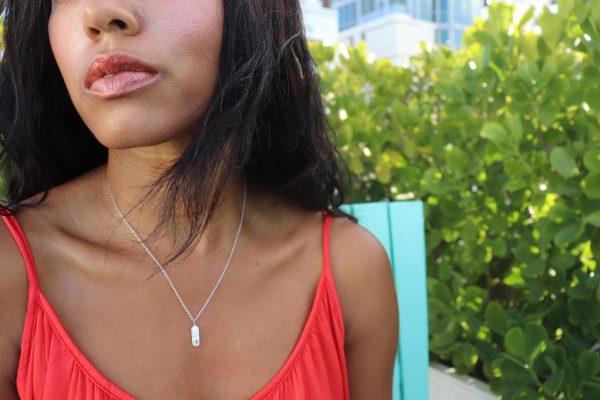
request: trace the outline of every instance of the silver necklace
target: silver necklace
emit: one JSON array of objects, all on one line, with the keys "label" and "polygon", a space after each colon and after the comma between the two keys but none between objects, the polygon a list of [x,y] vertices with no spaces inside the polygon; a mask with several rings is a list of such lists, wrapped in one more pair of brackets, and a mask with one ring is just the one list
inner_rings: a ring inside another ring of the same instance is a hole
[{"label": "silver necklace", "polygon": [[113,193],[111,185],[108,183],[108,190],[113,204],[118,214],[145,251],[154,262],[163,274],[185,312],[192,322],[191,335],[193,347],[199,347],[201,341],[200,336],[200,331],[196,321],[204,311],[220,284],[229,266],[234,254],[241,231],[246,207],[246,202],[247,192],[246,184],[244,181],[243,203],[241,213],[240,220],[233,244],[229,253],[228,259],[218,280],[200,310],[195,317],[191,314],[188,308],[176,288],[172,280],[163,266],[147,246],[138,233],[129,222],[119,206]]}]

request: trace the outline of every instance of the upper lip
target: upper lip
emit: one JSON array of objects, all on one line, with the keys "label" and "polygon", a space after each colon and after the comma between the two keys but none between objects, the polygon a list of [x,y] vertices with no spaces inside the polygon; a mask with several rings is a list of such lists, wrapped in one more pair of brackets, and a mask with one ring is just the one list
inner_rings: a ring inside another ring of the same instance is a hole
[{"label": "upper lip", "polygon": [[102,78],[107,75],[112,75],[123,71],[142,72],[146,72],[154,74],[158,73],[158,70],[151,66],[135,58],[121,54],[102,54],[95,57],[92,61],[87,72],[84,83],[85,87],[89,89],[95,81]]}]

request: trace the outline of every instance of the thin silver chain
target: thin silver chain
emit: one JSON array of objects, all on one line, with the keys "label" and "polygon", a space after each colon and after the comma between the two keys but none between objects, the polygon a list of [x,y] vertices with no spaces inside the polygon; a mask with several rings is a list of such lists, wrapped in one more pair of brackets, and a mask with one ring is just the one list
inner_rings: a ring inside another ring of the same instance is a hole
[{"label": "thin silver chain", "polygon": [[108,190],[113,204],[118,214],[145,251],[158,267],[166,279],[171,288],[175,294],[179,302],[187,315],[195,326],[197,320],[204,311],[220,284],[229,266],[234,254],[242,228],[246,205],[247,192],[245,181],[244,184],[243,203],[241,213],[240,220],[233,244],[229,253],[228,259],[218,280],[199,312],[198,312],[194,318],[183,300],[166,270],[141,238],[137,231],[132,226],[129,222],[119,206],[113,193],[111,185],[108,183]]}]

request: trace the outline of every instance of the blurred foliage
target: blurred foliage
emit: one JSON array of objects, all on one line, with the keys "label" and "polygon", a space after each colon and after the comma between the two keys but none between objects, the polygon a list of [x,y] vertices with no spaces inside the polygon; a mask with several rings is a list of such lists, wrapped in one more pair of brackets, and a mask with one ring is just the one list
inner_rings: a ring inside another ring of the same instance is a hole
[{"label": "blurred foliage", "polygon": [[484,377],[504,399],[600,399],[600,274],[596,271],[600,248],[600,0],[560,0],[557,14],[546,9],[537,17],[532,10],[517,19],[512,5],[492,4],[487,19],[479,19],[465,32],[463,49],[456,51],[444,47],[426,48],[401,67],[384,60],[375,60],[361,44],[358,48],[311,46],[321,74],[322,95],[343,156],[347,159],[354,181],[349,202],[419,199],[426,204],[430,346],[432,357],[453,365],[459,373]]}]

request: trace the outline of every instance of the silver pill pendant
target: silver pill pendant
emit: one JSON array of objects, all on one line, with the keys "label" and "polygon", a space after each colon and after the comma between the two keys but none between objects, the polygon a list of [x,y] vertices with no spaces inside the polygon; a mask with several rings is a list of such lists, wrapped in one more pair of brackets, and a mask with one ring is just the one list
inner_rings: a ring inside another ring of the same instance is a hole
[{"label": "silver pill pendant", "polygon": [[192,345],[195,347],[199,347],[200,343],[200,332],[199,328],[195,323],[194,325],[191,329]]}]

